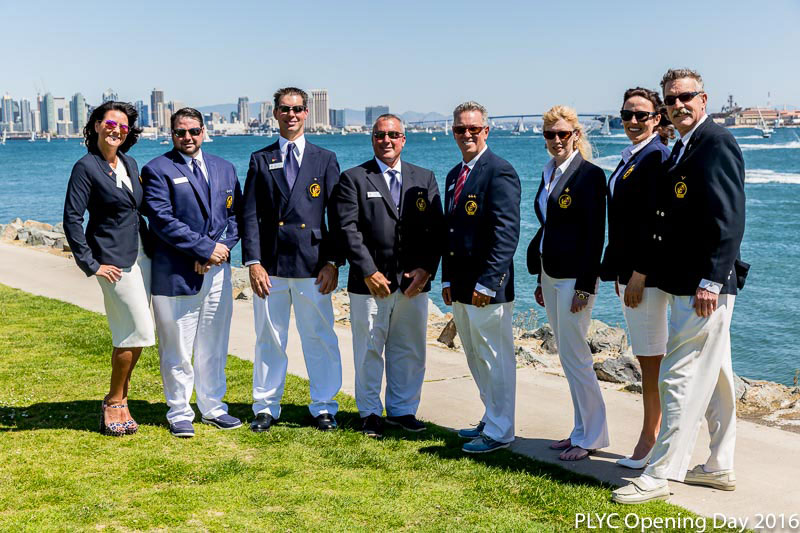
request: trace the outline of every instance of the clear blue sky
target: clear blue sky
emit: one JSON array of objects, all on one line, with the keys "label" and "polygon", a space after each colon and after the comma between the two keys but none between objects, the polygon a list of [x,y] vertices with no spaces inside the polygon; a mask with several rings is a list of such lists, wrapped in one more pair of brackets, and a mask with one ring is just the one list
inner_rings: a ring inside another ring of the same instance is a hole
[{"label": "clear blue sky", "polygon": [[624,89],[638,85],[655,88],[667,67],[692,66],[704,76],[712,110],[720,107],[731,92],[741,105],[766,105],[769,91],[771,105],[800,105],[799,1],[662,1],[650,2],[612,1],[403,1],[275,2],[271,1],[115,2],[14,1],[0,1],[0,51],[0,92],[9,92],[16,99],[35,96],[37,90],[68,97],[79,90],[95,105],[104,89],[111,87],[125,100],[148,100],[152,87],[164,89],[166,100],[176,99],[193,106],[235,102],[238,96],[248,96],[252,102],[268,99],[275,88],[291,84],[306,88],[328,88],[331,107],[361,108],[365,105],[388,104],[393,111],[436,111],[446,113],[462,100],[475,99],[487,106],[491,114],[542,112],[552,105],[563,102],[584,111],[618,110]]}]

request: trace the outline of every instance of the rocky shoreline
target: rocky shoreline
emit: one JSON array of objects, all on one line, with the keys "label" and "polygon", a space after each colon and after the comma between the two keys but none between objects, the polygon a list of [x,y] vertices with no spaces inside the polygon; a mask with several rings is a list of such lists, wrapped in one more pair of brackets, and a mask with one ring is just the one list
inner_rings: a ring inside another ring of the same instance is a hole
[{"label": "rocky shoreline", "polygon": [[[738,417],[800,433],[800,386],[791,387],[778,383],[735,376]],[[641,393],[641,373],[640,368],[628,345],[624,329],[610,326],[593,319],[587,340],[593,355],[595,372],[600,380],[611,383],[631,393]],[[531,311],[515,320],[515,348],[518,365],[534,368],[538,371],[563,376],[552,331],[548,323],[535,329],[530,326],[537,324],[535,311]],[[71,253],[61,224],[52,225],[32,220],[23,221],[17,218],[6,224],[0,224],[0,241],[10,244],[29,247],[70,258]],[[456,353],[461,353],[461,347],[451,313],[445,313],[430,301],[428,323],[428,343]],[[233,268],[234,298],[248,301],[252,296],[246,268]],[[338,290],[333,294],[334,312],[337,322],[343,325],[349,324],[349,299],[346,290]]]}]

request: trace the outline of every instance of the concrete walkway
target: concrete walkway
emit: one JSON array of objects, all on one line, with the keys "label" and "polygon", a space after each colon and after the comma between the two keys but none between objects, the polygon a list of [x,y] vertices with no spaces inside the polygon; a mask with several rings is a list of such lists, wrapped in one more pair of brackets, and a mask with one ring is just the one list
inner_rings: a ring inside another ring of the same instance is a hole
[{"label": "concrete walkway", "polygon": [[[637,440],[642,416],[641,397],[602,383],[607,408],[612,446],[584,461],[569,463],[558,461],[556,452],[548,449],[548,443],[568,436],[572,419],[571,402],[566,379],[521,367],[517,374],[516,440],[512,447],[513,451],[618,485],[639,473],[614,465],[615,460],[631,451]],[[787,517],[800,511],[800,434],[739,420],[736,456],[737,491],[725,492],[671,482],[672,502],[708,517],[718,514],[748,520],[747,527],[752,528],[758,524],[757,514],[782,513]],[[96,280],[85,276],[71,260],[28,248],[0,243],[0,283],[32,293],[69,302],[92,311],[103,312],[102,296]],[[457,428],[476,423],[483,410],[463,355],[429,345],[426,377],[419,414],[421,418],[449,428]],[[235,301],[229,353],[252,362],[255,337],[251,302]],[[354,391],[352,341],[349,328],[337,326],[343,365],[343,391],[352,395]],[[307,378],[296,330],[292,327],[290,334],[289,372]],[[702,428],[691,465],[703,462],[706,457],[708,441],[707,430]],[[618,512],[622,515],[635,510],[625,507]]]}]

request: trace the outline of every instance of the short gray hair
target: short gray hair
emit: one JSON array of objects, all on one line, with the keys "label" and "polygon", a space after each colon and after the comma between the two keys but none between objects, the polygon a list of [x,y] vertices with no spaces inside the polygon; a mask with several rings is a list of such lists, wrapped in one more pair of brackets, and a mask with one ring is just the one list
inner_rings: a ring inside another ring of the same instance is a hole
[{"label": "short gray hair", "polygon": [[702,76],[697,72],[687,68],[681,69],[669,69],[663,76],[660,85],[663,93],[667,84],[680,79],[689,78],[694,79],[699,91],[704,91],[704,86]]},{"label": "short gray hair", "polygon": [[488,112],[485,107],[478,103],[474,101],[468,101],[458,105],[453,112],[453,118],[454,122],[458,119],[459,115],[465,112],[477,111],[481,113],[482,117],[483,126],[489,126],[488,117]]},{"label": "short gray hair", "polygon": [[374,133],[376,125],[379,121],[393,119],[397,121],[401,126],[402,132],[405,133],[405,125],[402,119],[398,116],[394,114],[390,113],[386,113],[379,116],[375,121],[372,127]]}]

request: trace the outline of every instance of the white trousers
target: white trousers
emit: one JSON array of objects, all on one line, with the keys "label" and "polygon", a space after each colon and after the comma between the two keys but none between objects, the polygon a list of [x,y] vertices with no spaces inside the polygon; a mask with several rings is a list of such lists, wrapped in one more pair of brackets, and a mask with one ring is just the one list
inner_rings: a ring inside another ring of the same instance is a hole
[{"label": "white trousers", "polygon": [[657,478],[684,481],[703,416],[707,419],[710,436],[710,455],[705,464],[708,471],[733,470],[736,425],[735,392],[731,359],[730,325],[735,299],[734,295],[720,295],[716,311],[708,318],[698,317],[692,305],[695,296],[683,296],[667,295],[671,311],[667,352],[661,363],[659,378],[659,388],[662,411],[662,423],[650,463],[644,473]]},{"label": "white trousers", "polygon": [[281,410],[280,402],[284,391],[288,363],[287,348],[291,307],[294,307],[295,321],[300,338],[310,385],[310,413],[315,417],[321,414],[336,414],[339,404],[333,399],[340,389],[342,381],[341,359],[334,327],[334,319],[331,294],[322,295],[314,278],[284,278],[271,276],[270,294],[264,299],[255,295],[253,300],[256,337],[253,374],[253,410],[255,414],[267,413],[277,420],[280,416]]},{"label": "white trousers", "polygon": [[591,314],[596,296],[591,294],[586,305],[579,313],[572,313],[570,309],[574,295],[575,279],[559,279],[550,277],[542,268],[541,284],[547,317],[553,330],[559,354],[560,361],[568,382],[574,410],[574,427],[569,437],[573,446],[579,446],[585,449],[599,449],[609,446],[609,439],[605,406],[598,380],[594,371],[592,355],[586,339],[591,320]]},{"label": "white trousers", "polygon": [[227,413],[227,406],[222,400],[226,392],[226,380],[225,371],[232,314],[232,289],[230,265],[226,263],[212,268],[205,274],[201,289],[196,295],[175,296],[153,295],[152,300],[159,341],[160,368],[166,401],[169,408],[167,418],[170,423],[194,419],[194,412],[190,406],[192,391],[196,391],[197,405],[203,417],[214,418]]},{"label": "white trousers", "polygon": [[422,293],[410,298],[398,290],[385,298],[350,293],[351,317],[355,371],[355,397],[360,416],[365,417],[371,414],[382,416],[383,410],[380,395],[385,363],[386,375],[385,405],[388,416],[415,415],[419,406],[425,371],[428,303],[428,293]]},{"label": "white trousers", "polygon": [[486,408],[481,421],[485,423],[483,434],[496,441],[509,442],[514,440],[516,378],[516,361],[514,349],[512,324],[513,302],[490,304],[484,307],[454,302],[453,313],[455,324],[465,352],[468,365],[479,391],[480,398]]}]

